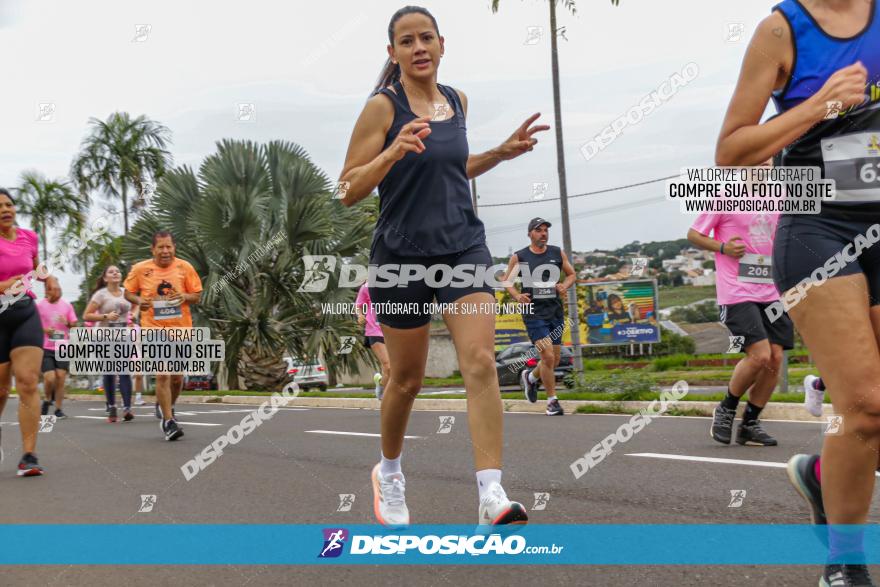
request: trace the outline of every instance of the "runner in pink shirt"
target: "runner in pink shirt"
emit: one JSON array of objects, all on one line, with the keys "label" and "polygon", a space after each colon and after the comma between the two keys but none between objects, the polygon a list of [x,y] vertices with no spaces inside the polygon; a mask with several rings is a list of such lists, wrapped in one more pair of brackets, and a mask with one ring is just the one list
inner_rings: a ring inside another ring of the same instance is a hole
[{"label": "runner in pink shirt", "polygon": [[375,392],[377,399],[382,400],[383,384],[387,384],[390,376],[390,362],[382,330],[377,321],[376,314],[372,306],[368,287],[365,282],[359,289],[356,300],[356,309],[358,324],[364,326],[365,330],[364,344],[372,351],[378,360],[381,367],[381,373],[374,374]]},{"label": "runner in pink shirt", "polygon": [[749,397],[735,441],[740,445],[777,446],[777,441],[763,430],[758,418],[776,386],[783,358],[783,350],[794,347],[793,324],[786,313],[771,323],[764,309],[780,297],[773,282],[771,268],[772,250],[779,214],[727,214],[703,213],[696,219],[687,235],[688,240],[699,248],[715,252],[717,300],[720,308],[720,318],[730,331],[732,348],[743,351],[747,356],[736,364],[725,397],[715,409],[711,433],[712,439],[725,444],[731,443],[733,423],[740,398],[749,390]]},{"label": "runner in pink shirt", "polygon": [[15,226],[16,209],[14,200],[7,190],[0,188],[0,415],[10,394],[14,375],[19,404],[18,412],[23,452],[17,471],[18,476],[34,476],[43,474],[36,456],[36,441],[40,424],[40,402],[37,388],[43,354],[43,331],[31,288],[32,280],[47,276],[41,267],[38,274],[38,240],[35,232]]},{"label": "runner in pink shirt", "polygon": [[64,341],[69,339],[69,329],[77,325],[77,317],[73,306],[67,301],[61,298],[62,292],[60,285],[55,277],[48,277],[45,282],[45,297],[37,303],[37,309],[40,316],[44,334],[43,347],[44,351],[42,365],[45,398],[41,407],[41,415],[47,415],[50,405],[55,404],[55,415],[57,419],[63,419],[67,417],[62,410],[66,379],[69,368],[69,361],[61,361],[56,358],[56,342]]}]

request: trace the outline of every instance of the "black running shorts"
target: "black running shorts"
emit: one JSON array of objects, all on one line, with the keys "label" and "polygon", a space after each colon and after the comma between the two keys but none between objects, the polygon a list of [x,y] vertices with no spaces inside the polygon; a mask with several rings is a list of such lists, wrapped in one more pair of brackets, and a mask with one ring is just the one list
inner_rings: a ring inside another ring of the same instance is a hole
[{"label": "black running shorts", "polygon": [[775,321],[771,321],[765,310],[771,304],[755,302],[744,302],[740,303],[720,306],[720,321],[725,324],[732,336],[739,336],[743,337],[741,348],[744,353],[750,345],[766,339],[772,344],[777,344],[788,350],[794,348],[794,333],[793,324],[787,313],[783,313]]},{"label": "black running shorts", "polygon": [[870,305],[880,305],[880,241],[880,223],[869,221],[859,221],[812,217],[808,215],[790,215],[780,217],[774,242],[773,261],[773,278],[779,292],[784,297],[787,292],[805,280],[818,282],[830,278],[861,273],[865,275],[869,293]]},{"label": "black running shorts", "polygon": [[0,312],[0,364],[10,362],[10,353],[15,348],[32,346],[42,349],[44,334],[41,321],[34,301],[30,296],[26,296]]},{"label": "black running shorts", "polygon": [[[379,323],[393,328],[408,329],[421,327],[429,323],[432,317],[431,305],[435,300],[439,304],[450,304],[467,295],[478,292],[486,292],[492,296],[491,305],[495,303],[493,286],[471,280],[466,286],[462,286],[463,281],[452,272],[459,267],[458,275],[480,275],[480,268],[487,269],[493,265],[491,254],[485,244],[477,244],[461,252],[444,255],[424,257],[399,256],[385,246],[383,239],[377,239],[372,248],[370,261],[371,269],[378,272],[378,279],[370,281],[369,293]],[[432,269],[425,278],[407,279],[405,285],[399,286],[399,277],[419,267],[423,270]],[[400,265],[407,265],[411,269],[403,270]],[[390,283],[396,283],[391,287],[386,287]]]}]

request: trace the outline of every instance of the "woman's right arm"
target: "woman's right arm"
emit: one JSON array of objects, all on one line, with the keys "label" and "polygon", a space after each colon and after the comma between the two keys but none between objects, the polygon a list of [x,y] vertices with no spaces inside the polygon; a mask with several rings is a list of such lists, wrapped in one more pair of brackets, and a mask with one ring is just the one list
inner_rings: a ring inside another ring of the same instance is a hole
[{"label": "woman's right arm", "polygon": [[424,151],[425,147],[421,140],[430,134],[429,117],[418,118],[403,126],[392,144],[383,151],[384,140],[394,118],[394,106],[386,96],[376,95],[369,99],[355,125],[350,141],[343,170],[339,179],[340,183],[347,182],[344,196],[340,201],[347,206],[351,206],[368,196],[385,176],[394,164],[410,151],[420,153]]},{"label": "woman's right arm", "polygon": [[97,307],[97,303],[93,301],[90,301],[83,315],[84,320],[92,322],[99,322],[105,319],[103,315],[96,313]]},{"label": "woman's right arm", "polygon": [[867,71],[860,62],[836,71],[817,92],[797,106],[762,124],[760,120],[774,90],[783,87],[790,73],[794,59],[791,31],[787,22],[781,14],[774,12],[759,25],[746,53],[737,84],[726,114],[716,148],[716,164],[720,166],[748,166],[759,165],[793,142],[826,117],[830,103],[840,102],[844,110],[863,101]]}]

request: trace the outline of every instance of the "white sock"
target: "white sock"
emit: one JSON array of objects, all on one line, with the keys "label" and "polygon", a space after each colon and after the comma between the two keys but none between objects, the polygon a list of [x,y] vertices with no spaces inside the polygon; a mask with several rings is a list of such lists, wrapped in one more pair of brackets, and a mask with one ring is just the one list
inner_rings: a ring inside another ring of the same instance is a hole
[{"label": "white sock", "polygon": [[547,402],[548,404],[552,402],[557,399],[557,396],[555,395],[551,396],[548,396],[547,398]]},{"label": "white sock", "polygon": [[381,460],[380,467],[380,472],[383,477],[396,473],[401,473],[401,455],[394,459],[386,458],[383,453]]},{"label": "white sock", "polygon": [[502,472],[500,469],[485,469],[476,472],[477,483],[478,485],[479,497],[482,499],[487,490],[493,481],[500,484]]},{"label": "white sock", "polygon": [[539,379],[535,377],[533,371],[530,371],[528,377],[529,382],[532,383],[536,383],[538,380]]}]

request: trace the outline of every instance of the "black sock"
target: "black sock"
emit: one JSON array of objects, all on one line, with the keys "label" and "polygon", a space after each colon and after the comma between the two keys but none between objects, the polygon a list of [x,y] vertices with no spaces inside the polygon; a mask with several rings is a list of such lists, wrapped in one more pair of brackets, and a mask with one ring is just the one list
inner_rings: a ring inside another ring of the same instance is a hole
[{"label": "black sock", "polygon": [[814,385],[817,390],[821,391],[825,391],[826,389],[823,379],[820,377],[815,381]]},{"label": "black sock", "polygon": [[751,424],[758,420],[761,410],[762,412],[763,407],[756,406],[750,402],[747,402],[747,405],[743,415],[743,424]]},{"label": "black sock", "polygon": [[739,404],[740,398],[731,394],[729,387],[725,396],[721,401],[721,405],[726,408],[735,410]]}]

